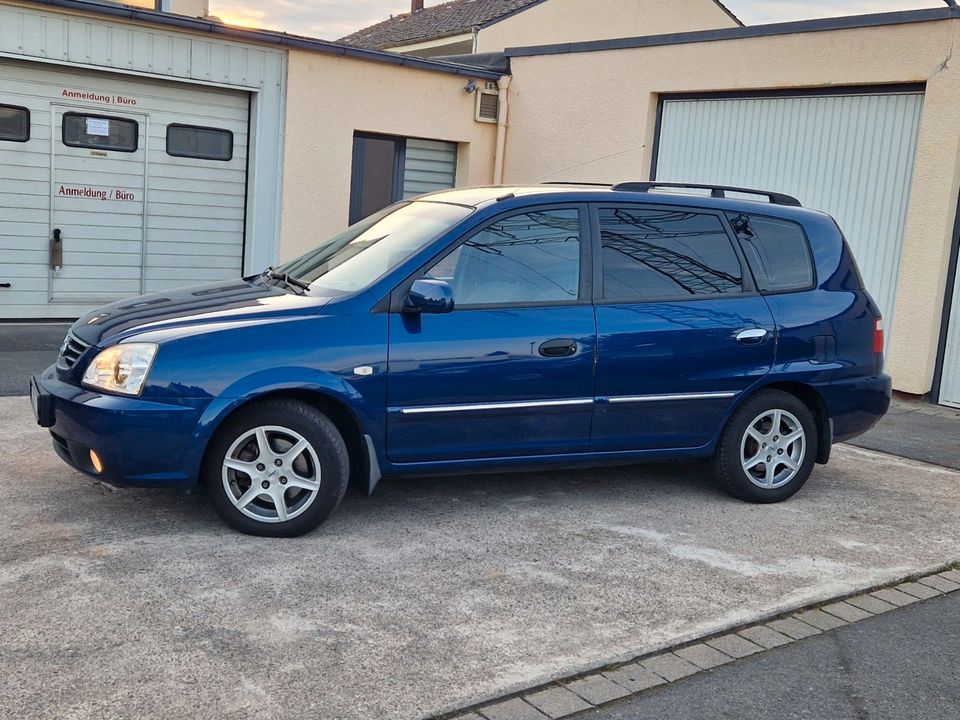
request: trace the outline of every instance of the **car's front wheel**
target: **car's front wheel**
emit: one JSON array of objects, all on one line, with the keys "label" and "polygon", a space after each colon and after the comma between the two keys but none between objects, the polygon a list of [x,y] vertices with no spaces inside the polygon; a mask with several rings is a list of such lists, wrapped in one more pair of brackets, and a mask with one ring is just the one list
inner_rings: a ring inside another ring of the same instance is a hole
[{"label": "car's front wheel", "polygon": [[263,536],[290,537],[301,535],[317,527],[336,509],[345,494],[349,472],[348,452],[343,439],[336,427],[325,415],[310,405],[288,399],[265,400],[242,409],[224,423],[209,447],[204,463],[203,478],[215,510],[228,524],[244,533]]},{"label": "car's front wheel", "polygon": [[817,455],[817,434],[814,416],[803,402],[789,393],[775,390],[765,390],[747,400],[732,416],[723,432],[714,457],[714,467],[719,487],[739,499],[760,503],[780,502],[793,495],[803,486],[811,474]]}]

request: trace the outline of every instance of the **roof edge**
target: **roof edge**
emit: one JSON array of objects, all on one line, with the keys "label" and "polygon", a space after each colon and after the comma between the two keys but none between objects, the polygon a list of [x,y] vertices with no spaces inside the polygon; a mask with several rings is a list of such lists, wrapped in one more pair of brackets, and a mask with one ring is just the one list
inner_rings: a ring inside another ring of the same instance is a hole
[{"label": "roof edge", "polygon": [[713,0],[716,5],[736,23],[739,27],[745,27],[745,23],[742,22],[739,17],[728,8],[725,3],[720,0]]},{"label": "roof edge", "polygon": [[479,29],[484,29],[516,15],[532,8],[545,2],[547,0],[535,0],[535,1],[521,7],[516,8],[500,16],[491,19],[479,25]]},{"label": "roof edge", "polygon": [[589,52],[695,43],[849,29],[916,23],[960,18],[960,7],[945,7],[797,21],[769,24],[616,39],[507,48],[504,54],[509,58]]},{"label": "roof edge", "polygon": [[194,18],[87,0],[27,0],[30,4],[70,10],[82,11],[159,26],[192,31],[244,42],[258,43],[348,57],[397,66],[403,66],[430,71],[497,80],[502,74],[487,69],[377,50],[358,48],[332,42],[270,30],[240,28],[200,18]]}]

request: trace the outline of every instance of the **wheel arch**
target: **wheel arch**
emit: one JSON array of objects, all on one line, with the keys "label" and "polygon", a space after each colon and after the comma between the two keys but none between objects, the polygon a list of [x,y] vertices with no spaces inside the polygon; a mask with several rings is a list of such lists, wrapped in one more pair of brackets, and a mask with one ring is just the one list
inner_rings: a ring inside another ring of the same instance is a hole
[{"label": "wheel arch", "polygon": [[270,400],[283,399],[294,400],[311,406],[328,417],[340,433],[346,445],[350,462],[350,473],[349,484],[367,494],[373,490],[370,486],[371,466],[378,467],[377,459],[369,456],[375,450],[365,441],[368,436],[364,423],[346,399],[328,390],[314,386],[272,388],[236,400],[217,415],[214,421],[209,424],[198,467],[203,467],[210,447],[225,423],[239,412],[259,403]]},{"label": "wheel arch", "polygon": [[832,428],[826,403],[821,394],[811,386],[797,381],[781,381],[763,385],[757,388],[742,399],[738,406],[760,392],[767,390],[778,390],[792,395],[804,403],[813,416],[817,427],[817,456],[816,460],[818,464],[826,464],[829,460],[832,448]]}]

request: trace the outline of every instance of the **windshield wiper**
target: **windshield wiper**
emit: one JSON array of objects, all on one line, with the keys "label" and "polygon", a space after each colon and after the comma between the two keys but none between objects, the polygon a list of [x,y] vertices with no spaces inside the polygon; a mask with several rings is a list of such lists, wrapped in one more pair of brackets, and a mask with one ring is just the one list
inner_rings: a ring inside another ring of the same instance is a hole
[{"label": "windshield wiper", "polygon": [[260,277],[262,282],[264,277],[273,280],[278,280],[290,287],[297,288],[307,292],[311,286],[307,283],[286,273],[279,273],[273,266],[269,266],[262,272]]}]

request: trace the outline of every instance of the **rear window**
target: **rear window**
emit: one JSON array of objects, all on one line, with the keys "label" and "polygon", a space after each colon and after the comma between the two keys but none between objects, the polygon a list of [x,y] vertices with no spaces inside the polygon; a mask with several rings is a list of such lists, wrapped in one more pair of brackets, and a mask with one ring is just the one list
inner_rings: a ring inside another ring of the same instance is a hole
[{"label": "rear window", "polygon": [[801,225],[790,221],[743,213],[728,213],[729,220],[740,242],[760,290],[766,292],[787,292],[808,289],[814,285],[814,268],[808,242]]}]

